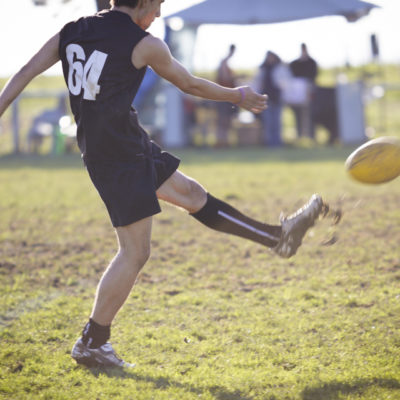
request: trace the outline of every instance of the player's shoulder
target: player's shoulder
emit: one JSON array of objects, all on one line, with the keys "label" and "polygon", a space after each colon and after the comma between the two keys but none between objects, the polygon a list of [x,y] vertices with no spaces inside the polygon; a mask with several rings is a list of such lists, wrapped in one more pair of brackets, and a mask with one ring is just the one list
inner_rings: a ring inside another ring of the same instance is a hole
[{"label": "player's shoulder", "polygon": [[134,55],[133,53],[134,58],[138,58],[146,64],[151,64],[152,60],[157,59],[165,56],[169,54],[169,50],[167,44],[162,40],[150,34],[148,34],[139,42],[134,50]]},{"label": "player's shoulder", "polygon": [[132,60],[133,64],[136,68],[140,68],[146,65],[150,65],[150,66],[158,61],[163,60],[170,54],[168,47],[164,41],[150,34],[148,34],[136,45],[133,51],[132,56]]},{"label": "player's shoulder", "polygon": [[139,45],[148,51],[159,51],[163,49],[167,48],[167,46],[165,42],[159,38],[154,36],[150,33],[144,37],[139,43]]}]

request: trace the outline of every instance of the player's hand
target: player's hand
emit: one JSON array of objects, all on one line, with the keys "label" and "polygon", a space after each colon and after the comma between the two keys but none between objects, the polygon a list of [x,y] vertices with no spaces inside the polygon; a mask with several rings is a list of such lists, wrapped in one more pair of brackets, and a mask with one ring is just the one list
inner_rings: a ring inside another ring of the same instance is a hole
[{"label": "player's hand", "polygon": [[240,93],[241,99],[236,105],[247,110],[252,112],[258,114],[267,108],[267,102],[268,96],[264,94],[264,95],[255,92],[251,87],[247,86],[243,86],[237,89]]}]

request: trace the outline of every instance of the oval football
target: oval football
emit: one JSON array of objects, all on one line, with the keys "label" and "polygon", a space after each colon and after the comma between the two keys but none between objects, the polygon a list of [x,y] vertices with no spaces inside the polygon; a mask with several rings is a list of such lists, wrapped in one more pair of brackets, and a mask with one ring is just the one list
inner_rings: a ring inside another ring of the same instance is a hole
[{"label": "oval football", "polygon": [[349,174],[355,179],[363,183],[377,184],[391,181],[400,175],[400,140],[393,137],[383,137],[371,140],[358,148],[347,158],[345,166]]}]

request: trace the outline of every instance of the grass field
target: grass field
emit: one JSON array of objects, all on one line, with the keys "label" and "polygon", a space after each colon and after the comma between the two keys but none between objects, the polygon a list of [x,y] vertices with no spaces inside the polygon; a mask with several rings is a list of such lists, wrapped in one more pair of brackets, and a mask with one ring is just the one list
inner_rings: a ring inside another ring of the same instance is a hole
[{"label": "grass field", "polygon": [[87,369],[76,365],[68,355],[89,314],[96,283],[115,250],[115,237],[104,209],[77,156],[52,157],[0,157],[0,399],[111,399],[160,400],[164,399],[273,400],[400,399],[400,178],[388,184],[377,186],[362,185],[350,180],[345,173],[343,163],[351,148],[316,148],[310,149],[287,149],[276,151],[261,149],[179,151],[183,171],[204,183],[211,193],[228,201],[250,215],[276,224],[280,210],[292,212],[317,190],[334,206],[343,208],[343,220],[337,227],[324,220],[310,231],[296,257],[285,261],[259,245],[208,230],[178,209],[163,204],[163,212],[154,218],[152,255],[127,303],[116,319],[111,340],[119,353],[128,361],[137,363],[136,368],[130,371]]}]

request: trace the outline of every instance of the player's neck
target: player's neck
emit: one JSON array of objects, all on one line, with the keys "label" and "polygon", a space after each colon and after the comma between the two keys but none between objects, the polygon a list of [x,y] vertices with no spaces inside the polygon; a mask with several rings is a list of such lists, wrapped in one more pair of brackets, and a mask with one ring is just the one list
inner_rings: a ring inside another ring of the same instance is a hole
[{"label": "player's neck", "polygon": [[128,15],[134,21],[135,15],[136,17],[135,9],[125,6],[114,6],[110,9],[112,10],[122,12]]}]

